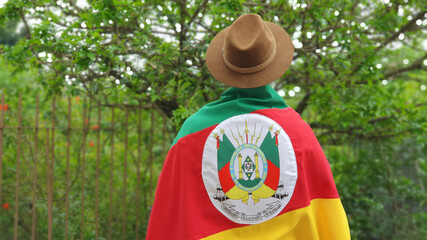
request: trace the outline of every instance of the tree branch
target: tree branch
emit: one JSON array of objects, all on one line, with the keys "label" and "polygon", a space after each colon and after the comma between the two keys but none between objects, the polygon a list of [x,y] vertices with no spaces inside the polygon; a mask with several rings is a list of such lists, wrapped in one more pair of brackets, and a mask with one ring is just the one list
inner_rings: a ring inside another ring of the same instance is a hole
[{"label": "tree branch", "polygon": [[305,110],[308,105],[308,103],[311,93],[309,92],[307,92],[303,98],[298,104],[298,105],[295,110],[297,112],[301,115],[304,110]]},{"label": "tree branch", "polygon": [[209,0],[204,0],[204,1],[196,10],[190,19],[188,23],[189,26],[195,19],[200,11],[205,8]]},{"label": "tree branch", "polygon": [[244,6],[255,7],[259,6],[266,7],[271,5],[267,3],[259,3],[247,2],[243,2],[242,5]]},{"label": "tree branch", "polygon": [[391,37],[387,39],[378,47],[374,50],[374,53],[376,53],[386,46],[387,45],[395,40],[400,34],[405,32],[411,29],[418,19],[423,19],[425,14],[427,13],[427,11],[421,11],[415,15],[411,21],[410,21],[405,25],[400,28],[399,31],[394,33]]},{"label": "tree branch", "polygon": [[32,38],[31,32],[27,21],[25,17],[25,14],[21,11],[19,11],[22,21],[23,20],[27,33],[27,38],[30,39]]},{"label": "tree branch", "polygon": [[422,67],[423,62],[426,58],[427,60],[427,54],[425,54],[425,55],[419,58],[415,61],[410,66],[395,70],[385,74],[384,76],[385,78],[389,78],[394,76],[405,72],[414,70],[423,68]]},{"label": "tree branch", "polygon": [[[410,30],[414,24],[415,24],[418,19],[423,19],[425,13],[426,15],[427,11],[421,11],[414,16],[414,18],[405,25],[400,28],[399,31],[394,33],[391,37],[385,40],[380,46],[373,50],[374,51],[364,58],[362,59],[366,59],[369,58],[373,56],[390,43],[394,41],[400,34]],[[365,62],[365,60],[361,60],[352,70],[350,76],[354,75],[361,67]]]}]

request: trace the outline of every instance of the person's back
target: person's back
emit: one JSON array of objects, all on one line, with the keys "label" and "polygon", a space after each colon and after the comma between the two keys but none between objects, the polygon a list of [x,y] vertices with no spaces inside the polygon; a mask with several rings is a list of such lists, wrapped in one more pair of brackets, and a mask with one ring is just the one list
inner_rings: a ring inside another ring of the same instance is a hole
[{"label": "person's back", "polygon": [[350,238],[346,216],[335,187],[330,167],[318,142],[311,129],[292,108],[288,107],[280,96],[267,84],[279,78],[287,69],[292,61],[293,47],[289,37],[283,29],[275,24],[263,21],[258,15],[246,14],[234,22],[232,26],[219,33],[212,41],[209,47],[206,61],[209,70],[215,78],[233,87],[225,92],[220,100],[206,105],[184,123],[168,154],[160,177],[148,228],[147,239],[346,239]]}]

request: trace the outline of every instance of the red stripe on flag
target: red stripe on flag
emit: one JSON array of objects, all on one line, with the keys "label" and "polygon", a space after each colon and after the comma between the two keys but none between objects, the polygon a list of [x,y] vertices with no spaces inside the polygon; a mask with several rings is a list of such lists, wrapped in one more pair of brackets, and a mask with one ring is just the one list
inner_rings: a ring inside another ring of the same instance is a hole
[{"label": "red stripe on flag", "polygon": [[219,178],[223,192],[225,193],[235,186],[235,184],[230,174],[230,162],[229,162],[217,173],[219,174]]},{"label": "red stripe on flag", "polygon": [[272,190],[276,190],[277,188],[280,177],[280,169],[268,160],[267,159],[268,170],[266,180],[265,178],[264,184],[271,188]]},{"label": "red stripe on flag", "polygon": [[[147,235],[147,239],[184,239],[189,240],[202,238],[228,229],[245,226],[233,222],[227,218],[218,210],[213,205],[203,183],[201,166],[205,141],[216,125],[194,133],[181,138],[170,150],[164,164],[158,183],[155,199],[150,218]],[[266,116],[280,124],[290,138],[295,152],[298,170],[298,177],[293,195],[290,201],[280,214],[308,206],[311,200],[317,198],[339,198],[329,165],[319,144],[311,129],[292,108],[284,109],[265,109],[254,112]]]},{"label": "red stripe on flag", "polygon": [[293,109],[289,107],[285,109],[267,109],[259,110],[254,112],[268,117],[277,122],[285,131],[289,137],[293,146],[297,161],[298,174],[298,178],[292,199],[282,212],[287,212],[304,206],[308,206],[308,200],[319,198],[339,198],[331,171],[330,166],[318,141],[309,125],[301,119],[300,115]]}]

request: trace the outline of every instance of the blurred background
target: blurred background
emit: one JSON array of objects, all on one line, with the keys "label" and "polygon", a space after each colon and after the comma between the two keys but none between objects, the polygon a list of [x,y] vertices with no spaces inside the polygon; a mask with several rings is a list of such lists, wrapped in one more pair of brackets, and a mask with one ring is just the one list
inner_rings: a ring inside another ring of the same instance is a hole
[{"label": "blurred background", "polygon": [[348,218],[353,239],[424,239],[427,234],[427,175],[427,5],[423,0],[324,0],[320,1],[282,0],[217,0],[139,0],[0,0],[0,239],[144,239],[157,181],[167,151],[183,121],[205,104],[218,99],[227,86],[213,79],[204,64],[206,49],[212,37],[244,13],[257,13],[265,20],[279,24],[290,34],[295,47],[294,58],[290,70],[271,85],[312,127],[328,158]]}]

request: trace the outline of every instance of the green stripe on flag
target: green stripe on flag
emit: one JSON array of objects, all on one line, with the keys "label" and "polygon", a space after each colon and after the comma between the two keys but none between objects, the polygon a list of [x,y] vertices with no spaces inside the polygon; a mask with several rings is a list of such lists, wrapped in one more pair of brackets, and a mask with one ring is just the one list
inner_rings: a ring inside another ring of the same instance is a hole
[{"label": "green stripe on flag", "polygon": [[269,131],[266,136],[260,147],[260,148],[263,152],[264,153],[266,158],[277,167],[279,168],[280,167],[280,163],[279,156],[278,147],[276,144],[276,137],[278,136],[274,136],[273,139],[270,131]]},{"label": "green stripe on flag", "polygon": [[194,133],[219,123],[229,118],[237,115],[246,114],[261,109],[274,108],[283,109],[288,107],[284,101],[271,86],[267,85],[261,87],[249,89],[231,88],[224,92],[219,100],[208,104],[203,107],[197,112],[186,120],[176,137],[172,145],[173,145],[181,138],[189,134]]},{"label": "green stripe on flag", "polygon": [[217,167],[218,165],[218,171],[220,170],[230,161],[235,149],[231,142],[230,142],[228,138],[224,133],[223,137],[223,141],[219,140],[220,147],[218,150],[218,162]]}]

